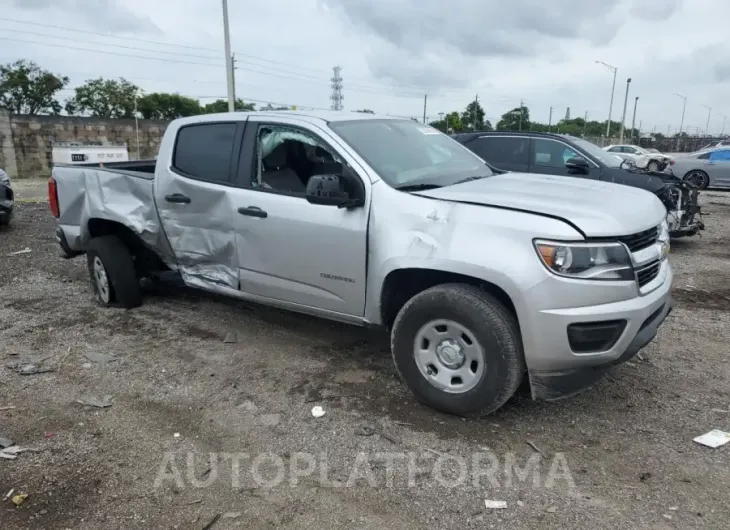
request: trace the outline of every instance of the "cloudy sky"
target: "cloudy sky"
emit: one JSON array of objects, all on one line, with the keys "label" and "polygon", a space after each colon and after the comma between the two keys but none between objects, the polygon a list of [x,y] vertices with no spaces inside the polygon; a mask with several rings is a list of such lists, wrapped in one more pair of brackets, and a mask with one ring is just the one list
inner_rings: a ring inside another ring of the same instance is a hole
[{"label": "cloudy sky", "polygon": [[[328,108],[333,65],[342,66],[346,110],[369,108],[384,114],[422,116],[424,94],[428,94],[427,115],[435,120],[440,112],[460,110],[478,94],[489,119],[498,120],[500,115],[524,100],[535,120],[547,122],[551,106],[554,121],[564,116],[568,106],[573,117],[585,114],[600,121],[607,118],[613,73],[597,60],[619,67],[612,117],[621,119],[627,76],[632,78],[626,122],[629,127],[635,98],[639,97],[636,122],[646,130],[675,131],[679,126],[683,101],[673,93],[687,96],[685,129],[704,129],[711,106],[710,133],[720,133],[725,113],[730,116],[730,31],[730,2],[724,0],[345,0],[228,0],[232,47],[237,59],[236,94],[246,100]],[[123,76],[147,91],[170,91],[198,97],[204,102],[226,95],[221,1],[217,0],[0,0],[0,63],[22,58],[34,60],[45,68],[70,76],[72,87],[90,78]]]}]

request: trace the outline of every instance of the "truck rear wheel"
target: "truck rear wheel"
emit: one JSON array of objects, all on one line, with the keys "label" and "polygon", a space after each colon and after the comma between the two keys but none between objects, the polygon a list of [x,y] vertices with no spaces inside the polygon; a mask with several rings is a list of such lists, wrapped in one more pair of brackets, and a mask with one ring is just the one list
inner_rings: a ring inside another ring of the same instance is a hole
[{"label": "truck rear wheel", "polygon": [[133,258],[128,248],[121,239],[113,235],[91,238],[87,252],[87,261],[93,290],[98,302],[102,305],[120,307],[130,309],[141,305],[142,300],[140,287],[136,272]]},{"label": "truck rear wheel", "polygon": [[438,410],[461,416],[491,413],[502,407],[514,394],[521,383],[525,370],[521,341],[516,318],[496,298],[474,286],[463,284],[444,284],[426,290],[416,295],[405,304],[396,317],[391,334],[391,348],[396,370],[421,403]]}]

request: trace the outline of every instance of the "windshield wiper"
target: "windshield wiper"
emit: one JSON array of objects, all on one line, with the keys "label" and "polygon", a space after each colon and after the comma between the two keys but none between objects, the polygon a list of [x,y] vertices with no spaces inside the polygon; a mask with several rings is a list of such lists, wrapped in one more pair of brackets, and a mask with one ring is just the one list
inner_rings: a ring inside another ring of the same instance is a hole
[{"label": "windshield wiper", "polygon": [[423,191],[442,187],[441,185],[435,184],[422,183],[420,184],[403,185],[395,188],[396,190],[403,191]]},{"label": "windshield wiper", "polygon": [[489,177],[491,175],[478,175],[474,176],[470,176],[457,181],[452,184],[453,185],[462,183],[470,181],[477,180]]}]

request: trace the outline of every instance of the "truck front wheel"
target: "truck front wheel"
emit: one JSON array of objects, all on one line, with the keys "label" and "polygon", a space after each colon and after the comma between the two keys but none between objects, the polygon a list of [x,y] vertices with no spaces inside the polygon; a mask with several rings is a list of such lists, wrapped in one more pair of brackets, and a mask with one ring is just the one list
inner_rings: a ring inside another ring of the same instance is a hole
[{"label": "truck front wheel", "polygon": [[133,258],[128,248],[121,239],[113,235],[108,235],[92,238],[87,249],[87,262],[93,291],[100,305],[121,307],[129,309],[139,306],[142,301],[140,285],[137,277]]},{"label": "truck front wheel", "polygon": [[525,368],[519,330],[515,316],[496,298],[476,287],[464,284],[442,284],[421,292],[407,302],[396,316],[391,335],[391,348],[396,370],[421,403],[438,410],[461,416],[491,413],[503,406],[514,394],[521,383]]}]

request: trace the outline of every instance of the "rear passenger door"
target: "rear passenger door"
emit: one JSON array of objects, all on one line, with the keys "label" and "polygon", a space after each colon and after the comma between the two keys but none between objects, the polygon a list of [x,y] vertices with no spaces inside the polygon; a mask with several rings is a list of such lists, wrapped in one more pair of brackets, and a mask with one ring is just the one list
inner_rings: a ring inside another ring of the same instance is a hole
[{"label": "rear passenger door", "polygon": [[466,144],[467,147],[495,168],[507,171],[522,172],[528,172],[529,152],[529,138],[521,136],[496,136],[486,135],[477,138]]},{"label": "rear passenger door", "polygon": [[[575,177],[600,179],[600,170],[594,162],[584,156],[564,142],[555,139],[535,137],[532,141],[530,156],[530,172],[536,173],[568,176]],[[567,161],[572,158],[582,158],[588,161],[590,168],[588,174],[572,172],[566,166]]]},{"label": "rear passenger door", "polygon": [[237,215],[235,207],[231,202],[232,177],[245,121],[193,123],[182,125],[172,140],[166,137],[160,149],[161,153],[173,153],[168,160],[158,159],[155,180],[155,198],[162,225],[184,280],[189,285],[209,289],[220,287],[238,289],[238,267],[233,223]]},{"label": "rear passenger door", "polygon": [[726,187],[730,186],[730,150],[716,150],[711,153],[706,163],[711,185]]}]

